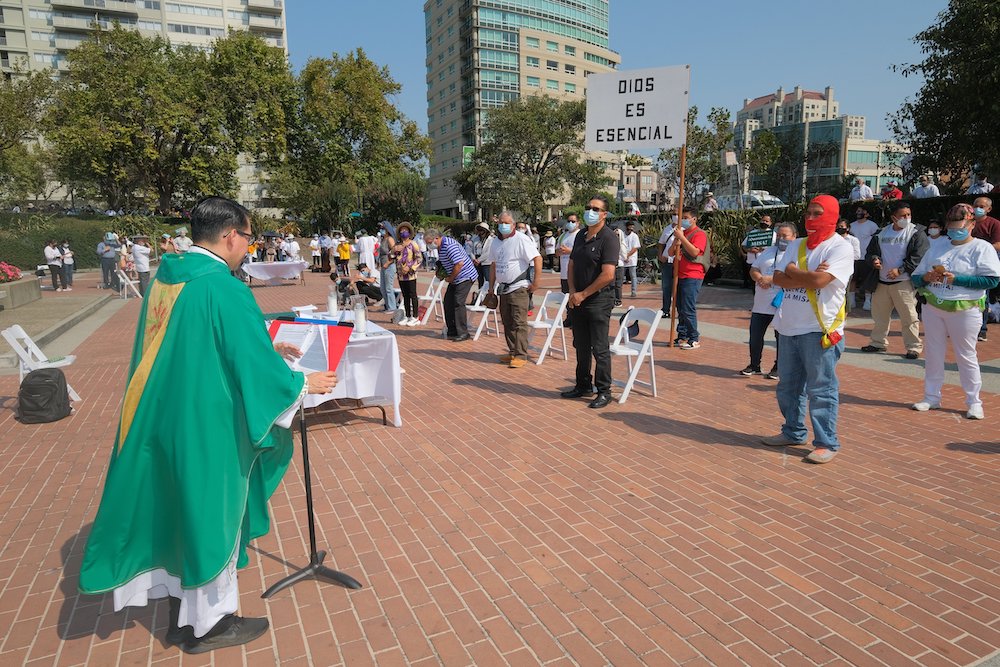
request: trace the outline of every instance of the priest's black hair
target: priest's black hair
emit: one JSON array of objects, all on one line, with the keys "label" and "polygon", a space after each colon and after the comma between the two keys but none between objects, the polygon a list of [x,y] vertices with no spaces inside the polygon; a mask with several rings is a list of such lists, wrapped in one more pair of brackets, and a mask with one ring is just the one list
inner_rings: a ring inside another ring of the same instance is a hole
[{"label": "priest's black hair", "polygon": [[198,201],[191,212],[192,241],[196,243],[206,241],[210,243],[218,241],[222,235],[233,229],[244,230],[250,223],[251,214],[248,210],[236,202],[220,196],[208,196]]}]

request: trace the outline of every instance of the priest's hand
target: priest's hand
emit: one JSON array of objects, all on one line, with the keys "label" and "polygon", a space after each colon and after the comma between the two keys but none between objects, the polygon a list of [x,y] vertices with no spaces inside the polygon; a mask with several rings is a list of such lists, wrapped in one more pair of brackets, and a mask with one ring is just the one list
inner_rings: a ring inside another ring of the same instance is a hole
[{"label": "priest's hand", "polygon": [[302,351],[293,344],[284,342],[279,342],[274,344],[274,348],[277,353],[284,358],[290,361],[294,361],[302,356]]},{"label": "priest's hand", "polygon": [[306,378],[309,394],[326,394],[331,392],[332,388],[336,386],[337,382],[337,378],[335,372],[331,371],[322,371],[309,374]]}]

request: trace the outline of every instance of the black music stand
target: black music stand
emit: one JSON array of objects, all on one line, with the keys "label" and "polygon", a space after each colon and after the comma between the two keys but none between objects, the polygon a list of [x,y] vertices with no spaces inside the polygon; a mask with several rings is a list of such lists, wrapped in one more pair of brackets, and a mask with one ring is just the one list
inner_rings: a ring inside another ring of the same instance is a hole
[{"label": "black music stand", "polygon": [[307,427],[304,407],[300,405],[300,435],[301,439],[306,497],[306,506],[310,544],[310,561],[308,565],[285,577],[268,588],[261,597],[266,599],[280,591],[300,581],[311,577],[322,578],[332,581],[350,589],[359,589],[363,586],[351,576],[322,565],[327,552],[317,550],[314,513],[311,484],[311,478],[307,439]]}]

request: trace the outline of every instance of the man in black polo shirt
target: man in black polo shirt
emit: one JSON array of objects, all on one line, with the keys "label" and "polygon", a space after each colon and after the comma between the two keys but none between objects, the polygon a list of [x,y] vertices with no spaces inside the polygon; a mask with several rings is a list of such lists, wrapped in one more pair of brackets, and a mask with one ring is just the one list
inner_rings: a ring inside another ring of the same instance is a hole
[{"label": "man in black polo shirt", "polygon": [[[568,307],[572,310],[572,327],[577,358],[575,388],[561,393],[563,398],[575,398],[592,395],[595,384],[598,396],[588,405],[592,408],[604,408],[611,400],[610,390],[612,382],[609,337],[610,318],[614,300],[614,280],[619,257],[619,241],[616,233],[605,224],[609,201],[602,195],[597,195],[590,200],[583,214],[586,229],[577,234],[570,257],[567,274],[569,293]],[[593,379],[591,375],[591,355],[596,363]]]}]

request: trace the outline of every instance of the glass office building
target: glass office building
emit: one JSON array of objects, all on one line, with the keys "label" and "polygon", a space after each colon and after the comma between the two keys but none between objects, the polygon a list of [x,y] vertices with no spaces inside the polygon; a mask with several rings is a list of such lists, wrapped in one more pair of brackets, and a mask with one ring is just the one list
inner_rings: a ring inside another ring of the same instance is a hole
[{"label": "glass office building", "polygon": [[581,100],[586,91],[586,77],[593,72],[605,72],[617,68],[621,58],[609,48],[608,0],[426,0],[424,7],[425,24],[428,133],[433,145],[430,167],[429,211],[461,218],[462,209],[449,179],[463,166],[463,158],[482,142],[481,127],[488,112],[524,94],[540,94]]}]

